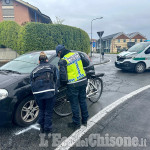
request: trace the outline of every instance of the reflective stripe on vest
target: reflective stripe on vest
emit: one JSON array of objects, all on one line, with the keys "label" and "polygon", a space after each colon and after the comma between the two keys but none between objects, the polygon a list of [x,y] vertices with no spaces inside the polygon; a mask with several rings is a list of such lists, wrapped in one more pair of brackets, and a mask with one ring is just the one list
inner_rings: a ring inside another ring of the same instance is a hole
[{"label": "reflective stripe on vest", "polygon": [[86,76],[83,66],[81,59],[78,53],[73,53],[71,52],[67,54],[61,59],[63,59],[67,61],[67,66],[68,82],[70,83],[74,83],[80,79]]}]

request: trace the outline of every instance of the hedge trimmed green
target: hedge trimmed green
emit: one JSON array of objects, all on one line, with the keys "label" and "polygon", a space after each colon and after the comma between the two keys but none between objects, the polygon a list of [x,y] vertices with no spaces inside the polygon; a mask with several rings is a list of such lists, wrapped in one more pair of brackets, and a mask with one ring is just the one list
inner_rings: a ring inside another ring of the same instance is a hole
[{"label": "hedge trimmed green", "polygon": [[17,47],[18,39],[18,34],[20,30],[21,27],[16,23],[13,21],[4,21],[0,23],[0,45],[3,45],[5,47],[11,48],[15,50],[16,50],[18,46]]},{"label": "hedge trimmed green", "polygon": [[[90,50],[90,40],[88,34],[84,31],[78,28],[60,24],[52,24],[32,23],[28,23],[22,27],[11,21],[6,21],[1,23],[0,24],[0,37],[3,41],[0,40],[0,44],[2,44],[15,50],[17,50],[23,53],[36,50],[54,50],[58,44],[64,44],[67,49],[69,49],[83,51],[89,54]],[[1,32],[4,30],[5,28],[5,32]],[[4,35],[4,33],[8,33]]]},{"label": "hedge trimmed green", "polygon": [[21,28],[20,33],[19,31],[18,47],[18,51],[19,49],[25,52],[27,52],[37,50],[47,50],[52,48],[53,46],[54,48],[53,37],[52,38],[51,33],[46,24],[36,23],[29,23],[27,24]]},{"label": "hedge trimmed green", "polygon": [[65,25],[59,24],[55,25],[53,24],[49,24],[48,27],[51,32],[51,34],[53,38],[54,45],[53,49],[55,49],[55,47],[59,44],[64,44],[67,49],[82,51],[87,52],[85,53],[89,53],[90,51],[90,40],[88,34],[84,31],[78,28]]}]

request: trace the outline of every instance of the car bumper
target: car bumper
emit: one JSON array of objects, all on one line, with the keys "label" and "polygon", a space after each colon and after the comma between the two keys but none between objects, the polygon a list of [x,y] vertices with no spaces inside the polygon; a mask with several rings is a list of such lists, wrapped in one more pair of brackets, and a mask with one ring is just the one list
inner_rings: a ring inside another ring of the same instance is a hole
[{"label": "car bumper", "polygon": [[120,62],[116,61],[115,64],[116,67],[120,69],[127,70],[132,70],[133,71],[135,67],[136,64],[132,63],[128,61],[124,62]]},{"label": "car bumper", "polygon": [[10,124],[12,119],[12,117],[11,113],[10,113],[6,111],[0,111],[0,126],[7,124]]},{"label": "car bumper", "polygon": [[7,99],[0,100],[0,126],[7,124],[13,123],[12,122],[12,115],[13,109],[11,108],[14,108],[14,103],[12,103],[12,99],[10,98],[5,98]]}]

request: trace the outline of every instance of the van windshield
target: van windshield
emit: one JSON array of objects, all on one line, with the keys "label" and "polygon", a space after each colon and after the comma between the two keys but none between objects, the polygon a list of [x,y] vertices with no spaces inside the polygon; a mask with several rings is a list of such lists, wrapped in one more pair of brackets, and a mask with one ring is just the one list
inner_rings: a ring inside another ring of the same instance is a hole
[{"label": "van windshield", "polygon": [[134,52],[139,53],[145,49],[146,47],[150,45],[150,43],[146,42],[144,43],[140,43],[136,44],[127,50],[130,52]]}]

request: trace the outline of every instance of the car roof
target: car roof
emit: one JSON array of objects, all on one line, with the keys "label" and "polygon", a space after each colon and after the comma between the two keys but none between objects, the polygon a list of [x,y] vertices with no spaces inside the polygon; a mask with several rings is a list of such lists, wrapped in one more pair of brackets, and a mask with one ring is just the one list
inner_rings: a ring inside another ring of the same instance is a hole
[{"label": "car roof", "polygon": [[[40,53],[42,51],[43,51],[48,54],[54,54],[55,55],[56,54],[56,50],[42,50],[40,51],[32,51],[28,53],[25,54],[27,54]],[[85,55],[85,52],[84,52],[73,50],[70,51],[75,52],[84,53]]]},{"label": "car roof", "polygon": [[47,53],[56,53],[56,50],[39,50],[41,51],[37,50],[39,51],[32,51],[24,54],[28,54],[39,53],[43,51]]},{"label": "car roof", "polygon": [[[45,50],[43,51],[47,54],[45,55],[51,55],[49,59],[54,58],[52,57],[56,56],[56,50]],[[72,52],[76,52],[84,54],[84,56],[90,60],[91,61],[89,58],[89,56],[84,52],[79,51],[75,50],[69,50]],[[33,51],[25,54],[31,54],[38,53],[38,54],[43,50],[39,51]]]}]

